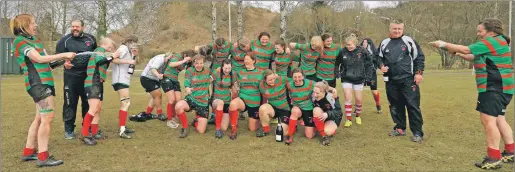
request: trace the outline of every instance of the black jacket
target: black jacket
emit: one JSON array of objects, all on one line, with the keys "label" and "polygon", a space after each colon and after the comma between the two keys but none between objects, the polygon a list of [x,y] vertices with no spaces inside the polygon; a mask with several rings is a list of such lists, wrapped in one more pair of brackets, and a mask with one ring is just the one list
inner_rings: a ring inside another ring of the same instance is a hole
[{"label": "black jacket", "polygon": [[370,80],[372,78],[372,74],[375,70],[373,66],[371,56],[369,52],[360,46],[357,46],[355,50],[351,51],[347,50],[347,48],[342,48],[339,54],[336,59],[336,75],[341,77],[341,83],[346,82],[356,84],[360,84]]},{"label": "black jacket", "polygon": [[[86,33],[82,33],[82,35],[78,37],[73,37],[71,32],[70,34],[66,35],[59,40],[56,47],[56,54],[60,53],[69,52],[73,52],[77,53],[84,52],[93,52],[97,47],[97,43],[95,37],[91,35]],[[69,73],[80,74],[85,74],[87,69],[87,65],[90,57],[90,55],[85,55],[81,56],[76,56],[71,62],[74,66],[70,69],[65,69],[65,72]]]},{"label": "black jacket", "polygon": [[424,71],[424,65],[425,57],[420,47],[416,41],[415,45],[411,45],[412,48],[417,48],[418,55],[413,61],[409,53],[408,47],[401,38],[392,38],[386,46],[384,50],[381,50],[382,45],[379,46],[379,51],[383,51],[383,58],[379,57],[381,66],[383,64],[389,68],[388,72],[384,74],[389,77],[390,80],[398,80],[414,76],[417,71]]},{"label": "black jacket", "polygon": [[[372,59],[372,62],[374,66],[374,68],[380,69],[380,64],[379,59],[380,61],[378,54],[378,50],[374,43],[373,42],[370,38],[365,38],[364,40],[367,40],[368,46],[366,49],[370,54]],[[362,41],[360,44],[360,46],[363,46],[363,42],[365,41]],[[375,69],[374,72],[373,70],[374,74],[375,74]]]}]

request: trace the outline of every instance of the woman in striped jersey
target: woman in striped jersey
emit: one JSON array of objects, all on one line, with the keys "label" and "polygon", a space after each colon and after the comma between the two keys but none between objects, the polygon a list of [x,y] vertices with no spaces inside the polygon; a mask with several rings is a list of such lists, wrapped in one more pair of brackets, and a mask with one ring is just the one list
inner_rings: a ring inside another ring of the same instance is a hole
[{"label": "woman in striped jersey", "polygon": [[258,39],[251,42],[251,46],[250,48],[253,53],[255,56],[257,61],[255,66],[259,69],[263,70],[271,68],[272,56],[275,50],[274,49],[274,44],[270,42],[270,34],[266,32],[261,32],[258,37]]},{"label": "woman in striped jersey", "polygon": [[293,135],[295,131],[297,123],[297,121],[301,116],[304,123],[305,130],[305,136],[310,139],[314,137],[313,108],[313,103],[311,98],[313,91],[314,86],[315,82],[304,78],[302,69],[297,68],[292,71],[293,78],[287,82],[287,88],[291,98],[291,102],[292,108],[290,117],[288,125],[288,128],[285,128],[285,143],[289,145],[293,142]]},{"label": "woman in striped jersey", "polygon": [[307,79],[315,81],[317,80],[316,73],[316,63],[318,59],[323,53],[323,49],[324,47],[323,42],[320,36],[316,36],[312,37],[311,42],[307,44],[300,44],[292,42],[290,43],[290,47],[296,50],[300,50],[301,56],[301,66],[300,68],[306,73],[304,73]]},{"label": "woman in striped jersey", "polygon": [[232,89],[236,80],[236,75],[233,75],[232,68],[231,59],[225,59],[222,63],[222,68],[219,68],[212,72],[212,77],[214,80],[213,94],[210,100],[212,100],[212,108],[216,115],[215,116],[216,120],[215,121],[216,129],[215,138],[223,138],[223,132],[221,131],[226,131],[228,127],[229,121],[229,106],[231,99]]},{"label": "woman in striped jersey", "polygon": [[289,103],[290,102],[287,98],[287,94],[286,87],[287,78],[279,76],[269,69],[264,71],[263,77],[263,81],[259,84],[259,90],[261,94],[267,103],[262,104],[259,108],[259,116],[261,123],[262,128],[259,128],[255,135],[258,137],[262,137],[268,135],[270,131],[270,119],[277,118],[282,124],[284,128],[288,128],[288,122],[290,114],[291,109]]},{"label": "woman in striped jersey", "polygon": [[166,95],[168,100],[167,109],[167,121],[168,119],[167,125],[171,128],[177,128],[178,126],[175,115],[175,104],[182,98],[181,91],[181,87],[178,78],[179,73],[190,65],[191,58],[195,55],[195,50],[187,50],[180,53],[173,53],[166,63],[167,65],[164,72],[163,79],[159,82],[161,82],[161,86]]},{"label": "woman in striped jersey", "polygon": [[298,51],[292,52],[286,52],[286,43],[281,39],[280,39],[275,42],[275,51],[273,55],[273,59],[275,66],[275,70],[276,74],[283,77],[287,77],[291,78],[292,64],[293,61],[301,61],[299,56],[301,55],[294,53]]},{"label": "woman in striped jersey", "polygon": [[345,114],[347,118],[344,125],[346,127],[350,127],[352,124],[352,107],[353,91],[354,91],[356,115],[355,119],[357,124],[360,125],[362,124],[360,115],[362,110],[363,95],[362,91],[363,89],[364,83],[370,81],[373,68],[372,61],[369,52],[356,44],[358,44],[357,39],[353,34],[345,39],[346,47],[342,49],[336,61],[336,66],[338,66],[336,73],[341,77],[342,86],[344,91],[345,103]]},{"label": "woman in striped jersey", "polygon": [[317,61],[316,69],[317,81],[320,81],[324,80],[328,82],[329,86],[334,87],[335,89],[336,85],[335,64],[336,58],[340,52],[341,49],[339,45],[337,45],[333,44],[333,39],[331,34],[326,33],[321,36],[324,46],[324,50],[323,55],[320,56]]},{"label": "woman in striped jersey", "polygon": [[186,113],[192,110],[195,110],[196,116],[192,122],[192,124],[196,129],[201,134],[205,132],[207,125],[207,119],[209,111],[208,105],[209,97],[209,88],[211,84],[212,80],[212,73],[209,69],[204,66],[205,58],[204,56],[198,54],[193,57],[193,67],[187,68],[185,75],[185,82],[186,96],[184,100],[179,101],[175,107],[176,113],[181,121],[182,127],[180,134],[180,138],[185,138],[188,134],[188,124],[187,120]]},{"label": "woman in striped jersey", "polygon": [[[86,145],[96,145],[96,139],[102,140],[106,138],[103,134],[98,132],[98,125],[100,117],[100,112],[102,108],[103,94],[103,84],[107,78],[106,72],[110,62],[114,59],[118,58],[120,55],[119,51],[117,51],[111,55],[103,53],[116,51],[116,46],[113,40],[109,38],[104,38],[99,41],[100,46],[93,52],[97,52],[99,54],[92,54],[89,60],[87,70],[87,79],[86,77],[84,88],[88,99],[89,109],[84,118],[82,131],[83,141]],[[89,133],[89,129],[91,126],[91,133]]]},{"label": "woman in striped jersey", "polygon": [[261,95],[259,91],[259,86],[260,82],[263,78],[263,70],[259,69],[255,66],[256,62],[256,57],[251,53],[245,55],[245,59],[244,63],[246,68],[241,70],[236,73],[237,82],[238,86],[236,86],[239,92],[239,97],[232,99],[229,107],[230,119],[230,123],[232,130],[230,135],[230,139],[234,140],[237,136],[237,128],[238,112],[243,112],[247,111],[249,118],[249,131],[256,131],[258,125],[259,115],[259,107],[261,103]]},{"label": "woman in striped jersey", "polygon": [[313,100],[314,108],[313,110],[314,122],[317,130],[322,137],[321,142],[322,145],[327,146],[329,145],[332,138],[336,132],[336,130],[339,126],[342,119],[342,114],[341,107],[337,93],[336,88],[330,87],[326,81],[325,81],[315,83],[315,87],[313,91]]},{"label": "woman in striped jersey", "polygon": [[119,135],[120,138],[129,139],[133,138],[127,134],[136,132],[132,129],[126,127],[126,123],[128,114],[128,108],[130,107],[130,103],[129,88],[132,74],[129,71],[129,66],[136,63],[135,57],[138,56],[138,50],[135,44],[138,42],[138,38],[134,36],[129,36],[124,40],[122,44],[118,49],[120,53],[120,58],[113,60],[112,71],[112,84],[113,88],[117,93],[120,99],[119,120],[119,128],[120,126]]},{"label": "woman in striped jersey", "polygon": [[[54,103],[55,91],[53,77],[49,64],[50,62],[64,59],[71,60],[75,57],[75,53],[62,53],[54,55],[47,55],[41,41],[34,36],[37,34],[37,25],[33,16],[29,14],[20,14],[10,20],[10,27],[11,31],[16,37],[14,40],[12,48],[18,63],[23,70],[26,90],[36,104],[36,116],[31,124],[28,133],[27,140],[21,160],[26,161],[37,160],[36,163],[39,167],[46,166],[55,166],[63,164],[63,160],[57,160],[49,156],[48,147],[51,125],[54,115]],[[36,153],[36,145],[38,148],[38,153]]]},{"label": "woman in striped jersey", "polygon": [[371,70],[371,74],[372,78],[369,82],[365,82],[364,86],[370,86],[371,92],[375,101],[377,113],[381,113],[382,112],[380,102],[380,94],[377,88],[378,83],[376,71],[378,69],[380,69],[378,52],[377,53],[378,50],[371,39],[369,38],[365,38],[360,44],[361,46],[369,52],[371,57],[373,66],[372,65],[373,70]]},{"label": "woman in striped jersey", "polygon": [[[233,48],[231,52],[232,66],[232,71],[238,72],[242,69],[245,68],[244,62],[245,56],[249,51],[250,53],[250,40],[245,37],[241,37],[233,46]],[[245,120],[245,116],[241,113],[239,113],[239,120]],[[238,95],[236,94],[232,94],[233,98],[237,97]]]}]

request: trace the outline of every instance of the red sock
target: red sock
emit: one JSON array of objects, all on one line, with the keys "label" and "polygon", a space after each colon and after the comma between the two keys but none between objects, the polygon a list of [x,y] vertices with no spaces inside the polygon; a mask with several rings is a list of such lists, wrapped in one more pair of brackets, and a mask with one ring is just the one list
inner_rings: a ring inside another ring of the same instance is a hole
[{"label": "red sock", "polygon": [[146,114],[149,114],[153,111],[153,107],[148,106],[146,110]]},{"label": "red sock", "polygon": [[216,110],[215,113],[215,118],[216,130],[220,130],[221,126],[221,123],[223,115],[223,110]]},{"label": "red sock", "polygon": [[24,148],[23,152],[23,156],[29,156],[35,153],[35,149],[33,148]]},{"label": "red sock", "polygon": [[180,120],[183,127],[183,128],[187,128],[189,127],[188,124],[186,114],[185,112],[182,113],[178,115],[178,116]]},{"label": "red sock", "polygon": [[362,104],[357,104],[355,105],[356,109],[356,117],[360,117],[360,115],[362,111]]},{"label": "red sock", "polygon": [[42,152],[38,153],[38,158],[40,161],[44,161],[48,159],[49,155],[48,151],[44,151],[46,152]]},{"label": "red sock", "polygon": [[501,159],[501,157],[500,150],[495,149],[488,147],[487,151],[488,155],[488,157],[493,158],[491,159],[497,160]]},{"label": "red sock", "polygon": [[514,153],[514,143],[510,143],[512,144],[505,144],[505,152],[510,153]]},{"label": "red sock", "polygon": [[347,118],[347,120],[351,120],[352,118],[352,105],[349,103],[345,103],[345,114]]},{"label": "red sock", "polygon": [[173,104],[168,103],[167,108],[167,114],[168,120],[171,120],[173,116],[174,110],[173,110],[174,108]]},{"label": "red sock", "polygon": [[297,120],[290,119],[289,121],[288,128],[288,134],[289,136],[293,136],[294,133],[296,128],[297,122]]},{"label": "red sock", "polygon": [[377,93],[375,93],[373,94],[375,102],[376,102],[376,106],[379,106],[380,104],[380,95],[378,91]]},{"label": "red sock", "polygon": [[317,118],[315,119],[313,119],[315,123],[315,126],[317,130],[322,137],[325,136],[326,136],[324,131],[325,125],[324,121],[322,121]]},{"label": "red sock", "polygon": [[83,137],[87,137],[89,135],[89,131],[88,131],[91,125],[91,121],[92,123],[93,116],[88,113],[85,116],[83,123],[82,132]]},{"label": "red sock", "polygon": [[263,129],[265,133],[270,133],[270,126],[263,126]]},{"label": "red sock", "polygon": [[162,109],[160,108],[161,109],[157,109],[157,114],[162,114]]},{"label": "red sock", "polygon": [[120,110],[119,113],[119,127],[126,126],[126,122],[128,113],[127,111]]},{"label": "red sock", "polygon": [[236,132],[237,130],[238,115],[238,111],[230,111],[229,113],[230,117],[230,121],[231,127],[233,132]]},{"label": "red sock", "polygon": [[91,124],[91,130],[93,135],[94,135],[98,133],[98,124]]}]

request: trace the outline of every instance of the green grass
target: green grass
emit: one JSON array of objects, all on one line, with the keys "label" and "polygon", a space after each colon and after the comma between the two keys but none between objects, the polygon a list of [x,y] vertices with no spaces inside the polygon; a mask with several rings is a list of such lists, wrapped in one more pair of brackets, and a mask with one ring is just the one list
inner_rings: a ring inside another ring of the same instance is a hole
[{"label": "green grass", "polygon": [[[417,144],[410,141],[411,132],[405,137],[391,137],[387,136],[393,125],[387,106],[384,83],[380,81],[381,100],[384,112],[376,115],[372,95],[366,89],[362,126],[354,125],[350,128],[339,128],[331,145],[327,147],[321,146],[318,139],[307,139],[302,136],[303,129],[296,133],[293,146],[288,146],[275,142],[274,137],[256,138],[253,132],[247,131],[247,121],[239,121],[240,125],[238,139],[232,142],[226,134],[222,140],[214,139],[214,126],[210,125],[207,132],[201,135],[191,130],[188,138],[178,139],[179,129],[169,129],[164,122],[154,120],[143,123],[134,123],[128,121],[128,125],[136,130],[133,140],[124,140],[117,137],[118,123],[118,98],[107,80],[105,87],[105,96],[100,127],[108,134],[109,138],[92,147],[83,145],[80,140],[64,140],[62,119],[63,87],[61,76],[56,76],[56,110],[50,142],[50,153],[65,161],[64,165],[58,167],[41,169],[41,171],[201,171],[276,171],[281,170],[294,171],[483,171],[473,166],[473,162],[479,160],[486,155],[485,137],[478,113],[475,109],[477,94],[473,77],[469,71],[436,72],[428,71],[421,86],[421,107],[424,119],[425,143]],[[20,156],[26,140],[27,129],[34,117],[34,104],[24,89],[22,76],[8,76],[2,78],[2,127],[2,171],[32,171],[36,169],[35,162],[20,162]],[[132,103],[129,114],[134,114],[144,110],[148,99],[139,82],[139,77],[132,78],[131,97]],[[507,120],[513,121],[513,101],[507,111]],[[513,164],[505,164],[502,171],[513,171]],[[76,124],[80,126],[81,118],[78,114]],[[188,118],[192,119],[193,115],[189,113]]]}]

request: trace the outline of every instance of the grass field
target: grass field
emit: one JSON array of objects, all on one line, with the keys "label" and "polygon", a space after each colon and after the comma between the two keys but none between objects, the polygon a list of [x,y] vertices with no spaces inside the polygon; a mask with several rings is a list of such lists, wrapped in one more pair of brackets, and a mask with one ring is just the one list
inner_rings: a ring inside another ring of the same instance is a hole
[{"label": "grass field", "polygon": [[[41,171],[483,171],[473,166],[473,162],[479,160],[486,155],[485,137],[479,116],[475,109],[477,93],[473,76],[470,71],[427,71],[421,87],[421,105],[424,121],[425,141],[421,144],[416,144],[410,141],[411,132],[405,137],[391,137],[387,136],[393,125],[388,109],[384,86],[384,82],[380,82],[381,99],[384,110],[383,114],[376,114],[371,94],[366,89],[362,126],[354,125],[350,128],[339,128],[337,134],[329,147],[320,146],[318,138],[309,140],[303,137],[302,126],[295,136],[293,146],[288,146],[275,142],[273,135],[263,138],[256,138],[254,133],[247,130],[247,121],[239,121],[240,126],[238,139],[233,141],[226,135],[220,141],[214,138],[214,125],[210,125],[207,132],[201,135],[191,130],[189,137],[179,140],[179,129],[169,129],[164,122],[154,120],[143,123],[128,122],[128,125],[136,130],[133,140],[124,140],[117,137],[118,123],[118,98],[108,81],[105,85],[105,96],[100,126],[110,138],[92,147],[83,145],[79,139],[71,140],[63,140],[62,106],[63,102],[63,87],[62,76],[56,76],[56,114],[54,119],[50,144],[50,153],[65,161],[64,165],[58,167],[41,169]],[[1,86],[2,114],[1,118],[2,140],[2,171],[32,171],[36,169],[35,162],[20,162],[20,156],[26,140],[27,129],[34,117],[34,104],[24,89],[23,78],[19,76],[3,76]],[[148,99],[139,82],[139,77],[132,78],[131,97],[132,103],[129,114],[134,114],[144,110]],[[513,124],[513,101],[507,111],[507,119]],[[502,171],[513,171],[513,164],[505,164]],[[76,124],[80,125],[82,119],[78,114]],[[75,130],[79,136],[80,126]],[[190,113],[189,120],[194,117]]]}]

